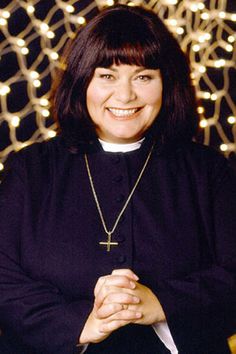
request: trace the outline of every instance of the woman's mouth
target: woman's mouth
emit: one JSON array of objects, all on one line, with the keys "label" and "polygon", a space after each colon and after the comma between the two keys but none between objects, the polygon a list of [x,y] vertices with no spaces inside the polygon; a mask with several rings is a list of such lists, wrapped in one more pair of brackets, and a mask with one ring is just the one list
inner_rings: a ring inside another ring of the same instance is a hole
[{"label": "woman's mouth", "polygon": [[141,109],[140,107],[136,108],[126,109],[117,108],[113,108],[110,107],[106,109],[114,115],[114,116],[119,117],[127,117],[131,116],[137,112]]}]

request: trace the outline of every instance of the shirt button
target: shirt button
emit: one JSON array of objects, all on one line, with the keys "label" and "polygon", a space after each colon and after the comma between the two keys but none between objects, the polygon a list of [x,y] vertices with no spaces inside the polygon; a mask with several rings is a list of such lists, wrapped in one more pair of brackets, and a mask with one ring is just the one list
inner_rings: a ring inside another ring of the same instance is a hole
[{"label": "shirt button", "polygon": [[121,194],[117,196],[116,199],[117,202],[123,202],[124,200],[124,196],[125,195]]},{"label": "shirt button", "polygon": [[113,156],[112,155],[111,160],[113,164],[118,164],[120,161],[120,156],[116,155],[118,156]]},{"label": "shirt button", "polygon": [[116,258],[117,263],[121,264],[125,262],[126,260],[126,256],[125,255],[121,255]]},{"label": "shirt button", "polygon": [[121,175],[119,175],[113,178],[113,182],[121,182],[123,180],[123,176]]}]

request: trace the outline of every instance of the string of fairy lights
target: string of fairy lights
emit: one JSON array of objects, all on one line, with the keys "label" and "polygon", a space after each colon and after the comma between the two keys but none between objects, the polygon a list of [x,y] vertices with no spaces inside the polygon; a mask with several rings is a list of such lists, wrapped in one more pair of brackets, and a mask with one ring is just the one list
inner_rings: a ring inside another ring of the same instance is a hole
[{"label": "string of fairy lights", "polygon": [[[72,38],[78,26],[82,26],[104,6],[110,6],[114,4],[114,0],[72,0],[68,1],[56,0],[24,0],[6,1],[2,0],[0,6],[0,134],[9,134],[6,144],[0,144],[0,170],[4,170],[4,163],[9,153],[20,149],[34,142],[50,138],[56,136],[56,127],[51,118],[49,96],[51,79],[55,67],[60,66],[60,54],[67,39]],[[132,2],[124,1],[118,1],[132,5],[144,3],[158,13],[163,19],[173,33],[177,36],[184,51],[188,51],[192,68],[192,78],[197,90],[199,101],[198,111],[200,115],[200,126],[205,144],[212,144],[212,133],[217,139],[219,148],[228,156],[231,152],[236,153],[236,104],[232,81],[235,76],[236,11],[229,7],[229,0],[133,0]],[[24,129],[27,133],[21,134]]]}]

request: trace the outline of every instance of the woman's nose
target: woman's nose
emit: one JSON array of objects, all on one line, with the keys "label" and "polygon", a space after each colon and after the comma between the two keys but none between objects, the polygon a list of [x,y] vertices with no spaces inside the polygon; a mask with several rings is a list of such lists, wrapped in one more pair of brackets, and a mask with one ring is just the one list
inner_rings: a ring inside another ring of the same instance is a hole
[{"label": "woman's nose", "polygon": [[128,82],[122,82],[117,85],[115,95],[116,100],[122,103],[127,103],[136,99],[137,96],[134,88],[131,82],[127,81]]}]

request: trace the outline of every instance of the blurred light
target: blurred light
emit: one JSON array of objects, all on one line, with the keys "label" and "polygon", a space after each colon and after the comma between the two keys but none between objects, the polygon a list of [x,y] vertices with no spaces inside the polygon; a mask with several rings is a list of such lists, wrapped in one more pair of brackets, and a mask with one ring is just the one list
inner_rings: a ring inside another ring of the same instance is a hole
[{"label": "blurred light", "polygon": [[220,11],[222,12],[219,12],[219,16],[222,20],[223,19],[226,17],[226,13],[224,11]]},{"label": "blurred light", "polygon": [[203,12],[205,13],[202,13],[200,17],[202,18],[200,19],[207,20],[210,18],[210,17],[208,13],[207,12]]},{"label": "blurred light", "polygon": [[49,29],[49,27],[47,23],[43,22],[40,24],[40,29],[42,33],[46,33]]},{"label": "blurred light", "polygon": [[15,115],[15,116],[12,117],[10,123],[12,126],[17,127],[19,126],[20,122],[20,118],[19,117]]},{"label": "blurred light", "polygon": [[208,123],[206,119],[202,119],[199,124],[201,128],[206,128],[208,125]]},{"label": "blurred light", "polygon": [[5,10],[5,11],[2,12],[1,15],[3,18],[8,19],[10,16],[10,12]]},{"label": "blurred light", "polygon": [[228,37],[228,42],[233,43],[235,41],[235,37],[231,35],[231,36]]},{"label": "blurred light", "polygon": [[56,136],[56,132],[52,130],[48,130],[47,133],[48,137],[51,138],[55,137]]},{"label": "blurred light", "polygon": [[182,35],[184,33],[184,29],[182,27],[178,27],[176,30],[176,32],[177,34]]},{"label": "blurred light", "polygon": [[235,22],[236,20],[236,14],[232,14],[231,16],[231,20]]},{"label": "blurred light", "polygon": [[50,115],[50,114],[49,110],[45,109],[44,108],[41,112],[42,116],[45,117],[49,117]]},{"label": "blurred light", "polygon": [[225,48],[227,52],[232,52],[233,50],[233,46],[231,44],[227,44]]},{"label": "blurred light", "polygon": [[34,13],[35,9],[34,6],[30,5],[26,7],[28,8],[26,9],[28,14],[30,14]]},{"label": "blurred light", "polygon": [[48,106],[49,104],[49,103],[48,99],[44,98],[41,98],[40,101],[40,105],[43,106]]},{"label": "blurred light", "polygon": [[59,56],[57,52],[52,52],[51,51],[50,56],[52,60],[56,60],[60,57]]},{"label": "blurred light", "polygon": [[224,152],[228,150],[228,148],[227,144],[221,144],[220,146],[220,150]]},{"label": "blurred light", "polygon": [[5,18],[0,18],[0,26],[4,26],[7,25],[7,22]]},{"label": "blurred light", "polygon": [[77,20],[78,24],[82,25],[86,23],[86,21],[84,17],[80,16],[77,18]]},{"label": "blurred light", "polygon": [[199,72],[201,73],[205,73],[206,71],[206,67],[202,65],[199,67]]},{"label": "blurred light", "polygon": [[38,79],[39,75],[39,73],[35,71],[31,71],[30,73],[30,77],[33,79]]},{"label": "blurred light", "polygon": [[234,116],[229,116],[227,119],[227,120],[229,124],[233,124],[236,123],[236,117]]},{"label": "blurred light", "polygon": [[1,172],[4,168],[4,165],[0,162],[0,170]]},{"label": "blurred light", "polygon": [[67,5],[66,7],[66,11],[69,13],[73,13],[75,10],[75,8],[71,5]]},{"label": "blurred light", "polygon": [[200,106],[197,108],[197,112],[200,114],[203,114],[205,110],[204,107]]},{"label": "blurred light", "polygon": [[220,68],[224,66],[225,64],[225,60],[223,59],[218,59],[220,60],[216,60],[214,63],[214,65],[216,68]]},{"label": "blurred light", "polygon": [[41,81],[37,79],[33,81],[33,86],[37,88],[41,86]]},{"label": "blurred light", "polygon": [[25,41],[22,39],[21,38],[17,39],[17,42],[16,42],[19,47],[23,47],[25,45]]},{"label": "blurred light", "polygon": [[216,101],[217,99],[217,94],[213,93],[213,95],[212,93],[210,97],[212,101]]},{"label": "blurred light", "polygon": [[23,55],[27,55],[29,53],[29,49],[27,47],[23,47],[21,50],[21,52]]},{"label": "blurred light", "polygon": [[196,44],[192,46],[192,48],[194,52],[198,52],[200,50],[200,46],[197,44]]},{"label": "blurred light", "polygon": [[47,38],[52,39],[55,37],[55,33],[52,31],[48,31],[46,34]]},{"label": "blurred light", "polygon": [[3,96],[8,95],[6,94],[10,93],[11,90],[9,86],[5,85],[0,85],[0,95]]}]

